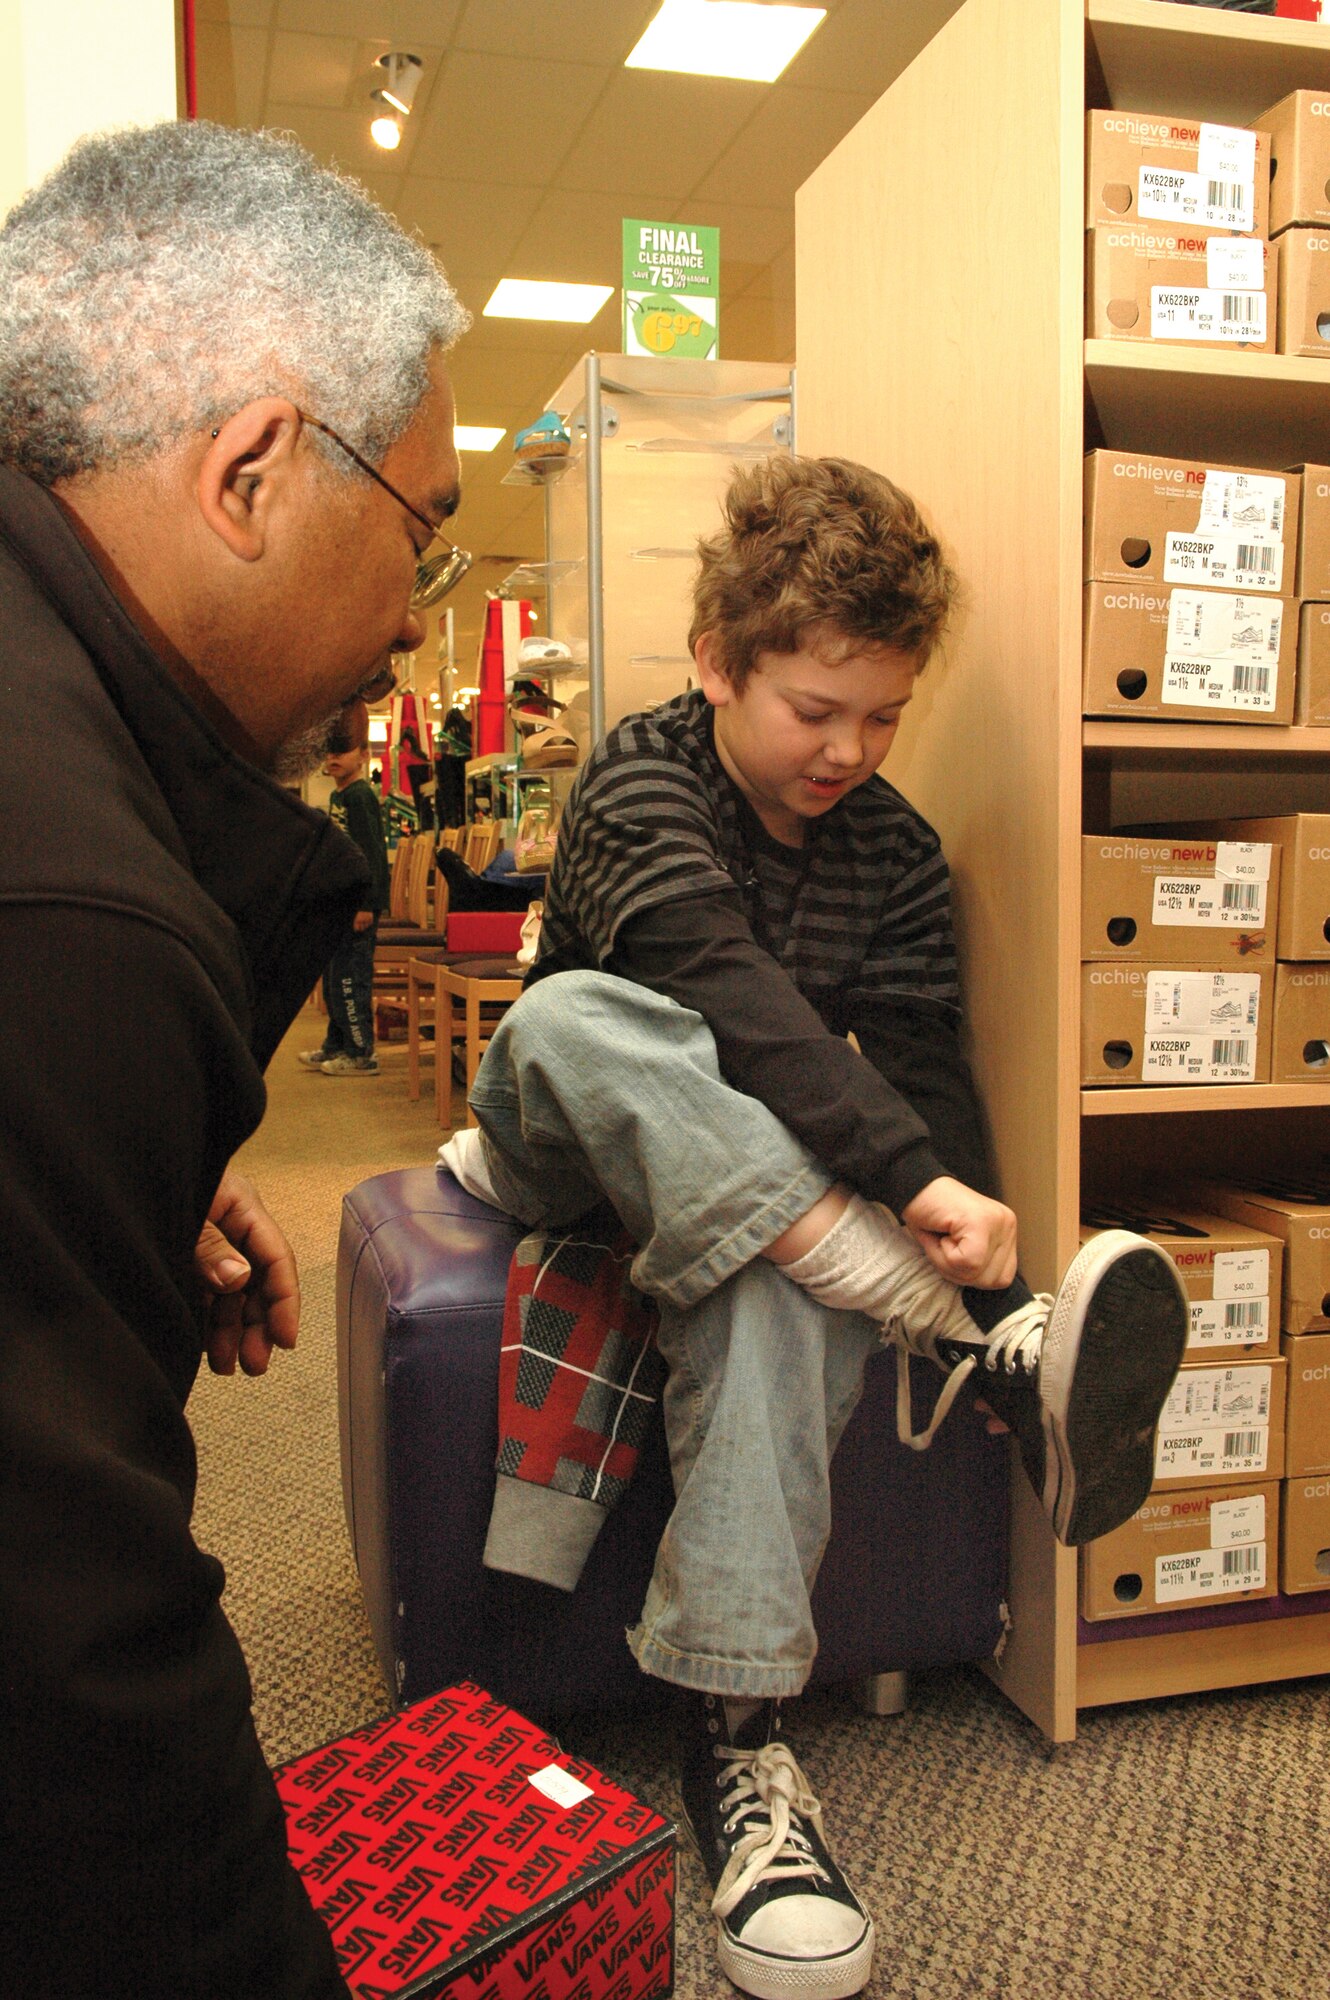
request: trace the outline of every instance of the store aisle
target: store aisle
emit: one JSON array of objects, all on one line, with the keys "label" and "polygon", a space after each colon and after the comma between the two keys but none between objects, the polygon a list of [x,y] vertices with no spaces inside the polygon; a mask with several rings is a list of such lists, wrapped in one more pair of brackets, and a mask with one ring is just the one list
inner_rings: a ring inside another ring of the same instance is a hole
[{"label": "store aisle", "polygon": [[[834,1849],[875,1916],[879,1941],[873,2000],[1311,2000],[1325,1990],[1324,1940],[1330,1919],[1330,1798],[1324,1777],[1330,1738],[1330,1683],[1320,1680],[1089,1713],[1076,1744],[1052,1750],[976,1670],[917,1678],[908,1715],[892,1721],[861,1716],[845,1693],[823,1692],[791,1707],[790,1740],[825,1806]],[[382,1714],[388,1703],[364,1621],[340,1503],[332,1281],[341,1193],[366,1175],[428,1160],[438,1142],[429,1099],[407,1102],[404,1049],[385,1048],[379,1078],[338,1081],[298,1070],[294,1052],[317,1041],[322,1022],[311,1012],[299,1020],[269,1071],[269,1117],[242,1160],[297,1248],[306,1308],[301,1345],[261,1382],[201,1378],[190,1407],[201,1459],[197,1536],[227,1563],[227,1607],[249,1657],[260,1733],[272,1759],[287,1757]],[[668,1813],[676,1810],[661,1722],[587,1725],[570,1744]],[[677,1993],[681,2000],[718,2000],[734,1991],[715,1968],[698,1864],[685,1840],[681,1845]]]}]

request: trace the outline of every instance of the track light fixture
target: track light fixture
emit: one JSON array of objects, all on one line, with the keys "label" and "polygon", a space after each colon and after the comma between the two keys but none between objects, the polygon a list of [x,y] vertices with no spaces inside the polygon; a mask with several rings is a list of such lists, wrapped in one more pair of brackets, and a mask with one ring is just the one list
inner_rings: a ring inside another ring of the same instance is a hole
[{"label": "track light fixture", "polygon": [[376,66],[384,72],[384,82],[372,92],[373,101],[380,109],[371,124],[371,136],[377,145],[387,150],[394,150],[401,144],[402,122],[410,113],[423,70],[422,59],[413,54],[393,50],[377,58]]}]

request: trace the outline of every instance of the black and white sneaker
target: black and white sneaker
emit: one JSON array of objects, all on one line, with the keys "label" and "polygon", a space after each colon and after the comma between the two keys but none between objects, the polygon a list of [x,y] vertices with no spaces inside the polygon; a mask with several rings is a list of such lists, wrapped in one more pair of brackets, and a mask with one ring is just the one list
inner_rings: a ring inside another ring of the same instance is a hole
[{"label": "black and white sneaker", "polygon": [[[1120,1527],[1141,1505],[1153,1484],[1155,1427],[1185,1352],[1190,1317],[1185,1292],[1173,1262],[1159,1246],[1131,1232],[1111,1229],[1089,1239],[1069,1266],[1056,1296],[1042,1293],[986,1333],[952,1306],[945,1327],[892,1322],[887,1330],[897,1342],[902,1391],[897,1404],[901,1441],[924,1449],[964,1381],[979,1370],[981,1397],[1018,1438],[1025,1468],[1061,1542],[1076,1547]],[[911,1437],[907,1353],[925,1355],[950,1375],[927,1431]]]},{"label": "black and white sneaker", "polygon": [[784,2000],[784,1996],[817,1996],[817,2000],[842,2000],[861,1991],[872,1972],[874,1925],[827,1850],[820,1805],[780,1735],[779,1705],[766,1701],[729,1739],[723,1699],[690,1695],[682,1743],[680,1778],[684,1813],[712,1885],[720,1966],[742,1993],[764,2000]]}]

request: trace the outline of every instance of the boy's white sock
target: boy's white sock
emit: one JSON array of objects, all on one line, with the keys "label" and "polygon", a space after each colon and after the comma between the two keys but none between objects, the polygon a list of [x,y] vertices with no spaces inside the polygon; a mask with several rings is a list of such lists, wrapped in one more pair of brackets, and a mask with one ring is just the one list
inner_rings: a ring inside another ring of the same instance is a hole
[{"label": "boy's white sock", "polygon": [[474,1127],[462,1127],[438,1149],[438,1161],[451,1172],[465,1191],[482,1201],[501,1209],[502,1205],[490,1181],[484,1156],[480,1131]]},{"label": "boy's white sock", "polygon": [[819,1302],[834,1309],[859,1312],[881,1323],[898,1319],[936,1336],[975,1339],[975,1324],[963,1305],[961,1291],[938,1273],[914,1238],[884,1210],[853,1193],[845,1211],[813,1249],[797,1260],[776,1267]]}]

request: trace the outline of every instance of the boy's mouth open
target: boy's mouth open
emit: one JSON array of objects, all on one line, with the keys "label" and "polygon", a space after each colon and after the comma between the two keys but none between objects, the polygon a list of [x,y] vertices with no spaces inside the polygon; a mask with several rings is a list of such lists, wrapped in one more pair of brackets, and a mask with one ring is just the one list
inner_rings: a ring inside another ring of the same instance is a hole
[{"label": "boy's mouth open", "polygon": [[849,778],[841,778],[805,776],[804,783],[808,785],[814,796],[821,798],[834,798],[849,787]]}]

